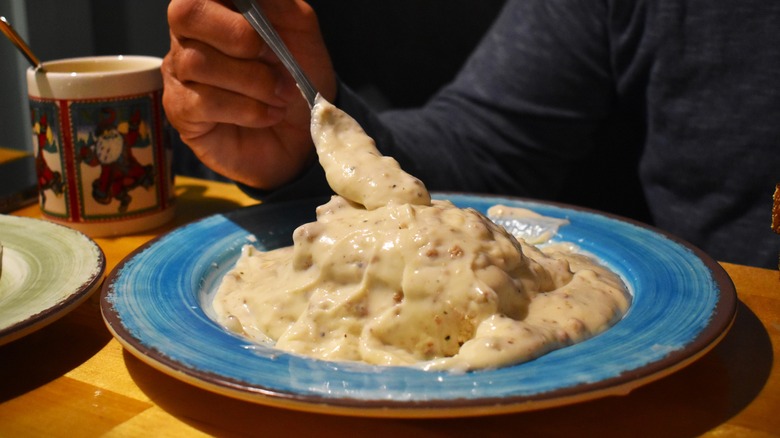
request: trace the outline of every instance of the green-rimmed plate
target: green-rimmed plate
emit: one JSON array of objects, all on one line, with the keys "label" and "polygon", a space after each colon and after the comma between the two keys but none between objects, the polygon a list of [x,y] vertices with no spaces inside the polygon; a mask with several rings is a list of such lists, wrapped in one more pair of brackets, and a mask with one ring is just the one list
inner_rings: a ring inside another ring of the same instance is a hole
[{"label": "green-rimmed plate", "polygon": [[2,272],[0,276],[0,345],[16,340],[45,326],[61,317],[81,303],[98,288],[105,269],[105,257],[99,246],[84,234],[66,227],[42,220],[4,215],[0,215],[0,243],[3,247],[2,256]]}]

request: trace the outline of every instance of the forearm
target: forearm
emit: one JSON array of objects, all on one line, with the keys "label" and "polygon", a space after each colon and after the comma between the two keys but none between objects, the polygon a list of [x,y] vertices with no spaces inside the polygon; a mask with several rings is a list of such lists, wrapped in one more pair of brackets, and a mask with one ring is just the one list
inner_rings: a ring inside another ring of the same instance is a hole
[{"label": "forearm", "polygon": [[612,78],[609,71],[607,38],[603,33],[604,11],[577,0],[533,1],[509,1],[497,21],[453,82],[445,87],[422,109],[384,112],[376,119],[360,120],[368,132],[375,137],[381,151],[396,158],[407,171],[422,179],[430,189],[499,193],[539,197],[556,197],[563,189],[564,175],[592,150],[595,135],[610,112],[614,97]]}]

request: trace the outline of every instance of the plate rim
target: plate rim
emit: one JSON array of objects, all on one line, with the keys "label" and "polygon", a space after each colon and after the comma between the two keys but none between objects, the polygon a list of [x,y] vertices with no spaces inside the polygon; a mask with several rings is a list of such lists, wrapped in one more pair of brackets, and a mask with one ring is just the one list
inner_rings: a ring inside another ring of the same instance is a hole
[{"label": "plate rim", "polygon": [[81,232],[63,225],[42,219],[20,216],[7,215],[3,214],[0,218],[0,223],[8,218],[15,220],[43,223],[55,229],[80,236],[86,244],[93,246],[98,256],[90,277],[83,283],[77,287],[65,298],[46,308],[42,308],[25,319],[4,327],[0,328],[0,346],[10,343],[33,333],[55,322],[69,313],[85,301],[100,288],[106,268],[106,259],[103,250],[92,238]]},{"label": "plate rim", "polygon": [[[266,204],[258,204],[199,219],[155,238],[130,253],[108,275],[101,290],[101,314],[112,335],[137,358],[165,374],[206,390],[245,401],[308,412],[342,415],[390,418],[442,418],[491,415],[529,411],[587,401],[612,395],[624,395],[639,387],[674,373],[696,361],[716,346],[728,333],[736,317],[737,307],[736,289],[731,279],[721,265],[698,247],[670,233],[639,221],[603,211],[559,202],[523,197],[447,191],[433,191],[434,198],[467,197],[497,203],[502,200],[547,206],[593,214],[633,225],[654,232],[691,251],[702,263],[720,290],[709,323],[683,348],[671,351],[665,357],[613,377],[530,395],[417,401],[399,400],[368,400],[356,398],[330,398],[318,395],[302,394],[260,387],[248,387],[245,383],[229,377],[188,367],[152,347],[146,347],[122,325],[120,317],[107,297],[115,278],[133,258],[173,232],[214,217],[254,209]],[[309,203],[328,198],[317,197],[304,200],[278,202],[273,205],[292,204],[298,202]],[[718,334],[714,337],[708,335],[713,332]]]}]

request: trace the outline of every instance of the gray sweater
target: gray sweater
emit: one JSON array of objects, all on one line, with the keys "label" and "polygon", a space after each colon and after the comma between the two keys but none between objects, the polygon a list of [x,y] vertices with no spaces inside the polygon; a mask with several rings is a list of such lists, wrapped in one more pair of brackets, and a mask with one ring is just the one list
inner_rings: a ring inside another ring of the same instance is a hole
[{"label": "gray sweater", "polygon": [[[505,194],[566,202],[631,217],[659,227],[698,246],[717,260],[766,267],[777,267],[780,239],[770,228],[772,193],[780,177],[780,2],[763,0],[509,0],[495,23],[455,79],[421,108],[374,113],[343,85],[336,104],[356,118],[374,138],[383,154],[394,156],[407,171],[422,179],[430,189]],[[293,184],[273,193],[254,193],[268,200],[314,195],[328,190],[320,168],[316,165]]]}]

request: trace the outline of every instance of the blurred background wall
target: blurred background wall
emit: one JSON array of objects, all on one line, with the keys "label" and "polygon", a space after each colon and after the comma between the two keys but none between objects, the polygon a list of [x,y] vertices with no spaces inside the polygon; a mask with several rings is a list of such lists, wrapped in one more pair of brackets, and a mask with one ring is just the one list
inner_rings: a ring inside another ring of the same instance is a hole
[{"label": "blurred background wall", "polygon": [[[112,54],[139,54],[163,56],[169,47],[166,13],[168,0],[4,0],[0,4],[0,12],[28,42],[38,57],[43,61],[66,57]],[[5,37],[0,43],[0,147],[31,151],[30,131],[26,97],[27,92],[25,72],[29,65]]]}]

